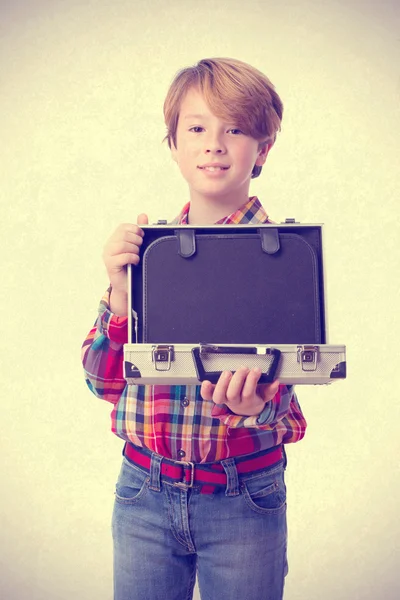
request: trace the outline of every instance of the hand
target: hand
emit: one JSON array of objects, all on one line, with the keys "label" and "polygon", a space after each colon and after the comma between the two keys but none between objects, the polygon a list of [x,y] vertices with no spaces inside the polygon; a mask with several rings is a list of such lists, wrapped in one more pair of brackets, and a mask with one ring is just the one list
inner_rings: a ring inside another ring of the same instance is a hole
[{"label": "hand", "polygon": [[228,371],[224,371],[215,385],[208,381],[203,381],[201,388],[201,395],[206,400],[211,400],[216,404],[225,404],[233,413],[243,416],[252,416],[259,415],[264,408],[266,402],[271,401],[279,389],[279,381],[277,380],[269,384],[257,384],[261,374],[261,370],[256,368],[251,370],[246,367],[241,367],[233,374]]},{"label": "hand", "polygon": [[138,265],[140,260],[139,254],[144,234],[142,229],[138,225],[147,224],[149,219],[146,214],[139,214],[137,221],[138,224],[120,224],[105,244],[103,252],[103,258],[107,271],[110,283],[112,287],[112,297],[116,310],[111,306],[111,310],[117,314],[126,314],[127,310],[127,264]]}]

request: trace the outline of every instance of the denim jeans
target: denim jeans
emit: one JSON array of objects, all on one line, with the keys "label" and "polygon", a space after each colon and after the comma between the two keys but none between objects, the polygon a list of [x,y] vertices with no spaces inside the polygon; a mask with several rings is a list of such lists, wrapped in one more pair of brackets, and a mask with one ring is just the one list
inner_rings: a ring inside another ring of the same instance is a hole
[{"label": "denim jeans", "polygon": [[277,463],[254,475],[238,476],[233,458],[222,461],[228,480],[227,486],[213,494],[201,494],[196,487],[186,490],[160,480],[160,456],[153,453],[150,474],[124,458],[116,487],[112,524],[114,544],[114,600],[191,600],[197,572],[201,600],[281,600],[283,596],[284,579],[287,572],[286,548],[287,544],[285,468],[286,459]]}]

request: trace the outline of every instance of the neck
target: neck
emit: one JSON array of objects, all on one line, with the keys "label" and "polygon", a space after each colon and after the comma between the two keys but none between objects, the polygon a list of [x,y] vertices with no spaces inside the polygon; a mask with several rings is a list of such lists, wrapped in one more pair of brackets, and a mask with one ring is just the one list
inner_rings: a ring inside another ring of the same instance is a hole
[{"label": "neck", "polygon": [[203,225],[212,224],[235,212],[248,201],[249,197],[248,194],[234,198],[231,196],[224,198],[219,197],[217,198],[191,197],[188,218],[188,222],[193,225]]}]

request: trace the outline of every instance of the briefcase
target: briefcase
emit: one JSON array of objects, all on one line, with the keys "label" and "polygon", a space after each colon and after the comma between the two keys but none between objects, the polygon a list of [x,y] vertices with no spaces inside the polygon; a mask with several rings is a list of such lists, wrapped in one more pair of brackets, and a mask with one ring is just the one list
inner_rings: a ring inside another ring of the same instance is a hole
[{"label": "briefcase", "polygon": [[346,377],[345,346],[329,346],[327,341],[325,281],[323,259],[322,225],[301,224],[289,220],[280,224],[192,226],[159,224],[143,227],[144,237],[140,252],[140,265],[128,267],[128,343],[124,347],[124,376],[129,384],[199,384],[205,379],[216,382],[223,370],[235,371],[241,365],[262,367],[261,384],[278,378],[282,384],[326,383]]}]

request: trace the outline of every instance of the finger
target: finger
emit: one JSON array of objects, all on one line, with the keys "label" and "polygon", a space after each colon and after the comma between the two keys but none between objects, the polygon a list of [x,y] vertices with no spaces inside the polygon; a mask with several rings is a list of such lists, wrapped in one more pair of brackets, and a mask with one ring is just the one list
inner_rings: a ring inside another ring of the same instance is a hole
[{"label": "finger", "polygon": [[114,271],[119,271],[123,267],[129,264],[138,265],[140,260],[139,254],[129,253],[123,253],[113,256],[111,260],[106,261],[106,266],[109,270]]},{"label": "finger", "polygon": [[262,373],[261,369],[257,367],[249,370],[242,389],[242,401],[248,401],[256,395],[257,385]]},{"label": "finger", "polygon": [[129,223],[123,223],[118,226],[113,235],[112,238],[120,239],[125,237],[125,234],[135,234],[141,237],[143,237],[143,230],[138,226],[140,225]]},{"label": "finger", "polygon": [[226,403],[227,401],[226,393],[229,385],[232,378],[232,373],[229,371],[224,371],[219,378],[214,390],[212,398],[215,404],[219,404]]},{"label": "finger", "polygon": [[239,404],[242,399],[242,393],[249,371],[248,367],[241,366],[233,375],[229,384],[226,394],[227,399],[229,403],[235,404]]},{"label": "finger", "polygon": [[269,384],[259,384],[256,391],[258,396],[262,399],[264,403],[271,401],[279,390],[280,382],[276,380]]},{"label": "finger", "polygon": [[138,215],[137,220],[137,224],[142,225],[148,224],[148,218],[147,214],[143,213],[142,213]]},{"label": "finger", "polygon": [[260,390],[259,393],[265,402],[272,400],[277,393],[279,389],[280,384],[279,380],[274,380],[271,384],[265,385],[260,386]]},{"label": "finger", "polygon": [[117,237],[116,236],[115,241],[119,241],[123,240],[137,245],[141,245],[143,242],[143,230],[137,228],[137,233],[136,233],[132,231],[126,231],[124,232],[122,237]]},{"label": "finger", "polygon": [[211,401],[213,398],[213,394],[215,387],[210,381],[206,380],[202,382],[202,383],[200,392],[203,399]]},{"label": "finger", "polygon": [[139,245],[131,242],[125,241],[123,242],[117,241],[115,242],[111,242],[105,252],[105,256],[115,256],[123,253],[127,253],[138,254],[139,252]]}]

